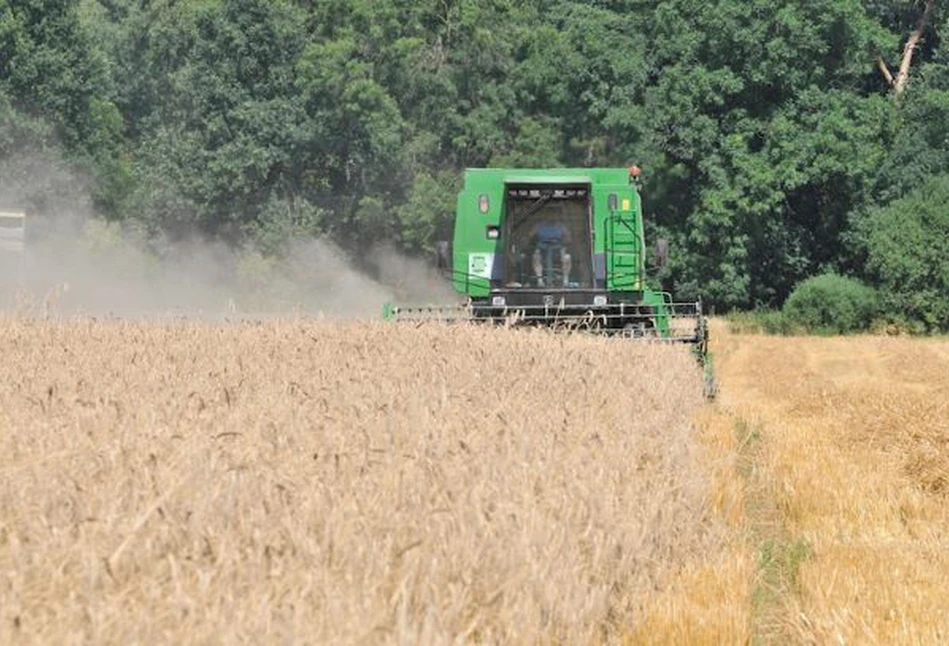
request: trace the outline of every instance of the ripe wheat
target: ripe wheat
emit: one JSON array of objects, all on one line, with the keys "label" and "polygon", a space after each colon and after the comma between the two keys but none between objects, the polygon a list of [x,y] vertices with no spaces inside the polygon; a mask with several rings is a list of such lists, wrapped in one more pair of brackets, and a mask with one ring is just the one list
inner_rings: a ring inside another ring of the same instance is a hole
[{"label": "ripe wheat", "polygon": [[633,633],[644,604],[685,562],[701,560],[719,541],[709,513],[708,481],[689,417],[702,404],[700,372],[686,350],[577,335],[471,327],[276,322],[217,325],[185,322],[31,321],[7,319],[0,324],[0,642],[163,642],[440,643],[466,641],[490,643],[617,642]]}]

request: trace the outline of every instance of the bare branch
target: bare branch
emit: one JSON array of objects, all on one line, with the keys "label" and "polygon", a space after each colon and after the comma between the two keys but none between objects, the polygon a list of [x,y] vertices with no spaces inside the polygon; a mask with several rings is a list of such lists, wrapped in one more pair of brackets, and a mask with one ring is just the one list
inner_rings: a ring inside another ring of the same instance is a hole
[{"label": "bare branch", "polygon": [[881,73],[886,81],[890,87],[894,87],[895,80],[890,70],[882,56],[883,55],[878,55],[877,62],[878,67]]},{"label": "bare branch", "polygon": [[935,0],[926,0],[925,8],[916,28],[910,35],[905,45],[899,71],[893,84],[895,94],[897,98],[902,94],[908,80],[910,68],[915,51],[930,21],[934,8]]}]

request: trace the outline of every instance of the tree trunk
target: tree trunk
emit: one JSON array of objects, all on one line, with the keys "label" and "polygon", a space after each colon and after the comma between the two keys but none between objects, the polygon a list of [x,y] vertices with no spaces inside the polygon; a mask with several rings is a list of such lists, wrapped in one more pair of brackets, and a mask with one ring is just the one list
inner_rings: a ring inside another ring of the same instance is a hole
[{"label": "tree trunk", "polygon": [[914,54],[931,19],[934,10],[935,0],[926,0],[924,11],[916,27],[909,37],[904,47],[899,69],[895,77],[891,72],[882,56],[878,56],[877,63],[883,77],[893,89],[894,96],[898,101],[904,90],[909,79],[909,74]]}]

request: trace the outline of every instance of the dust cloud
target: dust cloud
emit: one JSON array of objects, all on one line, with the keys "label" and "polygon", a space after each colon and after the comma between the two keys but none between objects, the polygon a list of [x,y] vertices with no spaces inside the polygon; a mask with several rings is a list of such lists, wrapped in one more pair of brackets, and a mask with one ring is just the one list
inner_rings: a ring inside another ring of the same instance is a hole
[{"label": "dust cloud", "polygon": [[158,246],[135,240],[117,225],[90,218],[58,221],[54,231],[45,231],[40,241],[29,236],[23,253],[0,252],[0,312],[47,316],[85,315],[126,317],[251,318],[292,315],[343,318],[377,317],[386,302],[442,304],[456,301],[446,281],[424,261],[406,257],[387,245],[372,249],[360,262],[368,271],[360,271],[340,248],[326,239],[294,240],[279,258],[267,256],[252,248],[236,249],[220,243],[192,239]]},{"label": "dust cloud", "polygon": [[26,243],[21,253],[0,248],[0,313],[40,316],[194,317],[212,319],[301,315],[331,318],[378,317],[385,302],[426,305],[457,303],[458,297],[431,263],[403,255],[390,245],[380,245],[355,258],[327,239],[294,239],[278,257],[264,254],[252,247],[238,248],[192,236],[174,240],[141,234],[134,229],[93,217],[92,197],[96,180],[80,173],[53,150],[27,149],[0,155],[0,212],[26,212]]},{"label": "dust cloud", "polygon": [[157,254],[124,238],[115,228],[90,219],[75,236],[60,236],[27,246],[22,254],[5,254],[0,260],[0,310],[45,315],[181,316],[202,318],[251,317],[292,314],[322,316],[328,318],[357,318],[378,316],[385,302],[448,303],[454,299],[446,281],[424,262],[403,256],[389,246],[374,249],[363,261],[378,278],[357,270],[344,252],[330,241],[319,239],[297,240],[281,258],[268,257],[253,249],[233,249],[223,244],[194,240],[178,242]]}]

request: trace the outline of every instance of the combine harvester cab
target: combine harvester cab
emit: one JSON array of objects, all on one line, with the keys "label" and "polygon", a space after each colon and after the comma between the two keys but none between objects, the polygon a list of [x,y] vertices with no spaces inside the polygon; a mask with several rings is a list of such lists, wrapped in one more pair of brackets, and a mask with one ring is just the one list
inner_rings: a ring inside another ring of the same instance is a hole
[{"label": "combine harvester cab", "polygon": [[676,303],[668,293],[653,290],[647,285],[641,200],[636,183],[638,169],[467,169],[464,188],[458,196],[451,249],[440,248],[455,291],[467,297],[467,305],[455,307],[405,307],[386,305],[385,318],[400,320],[476,320],[525,325],[543,325],[666,342],[691,344],[704,363],[707,358],[708,331],[700,303]]}]

